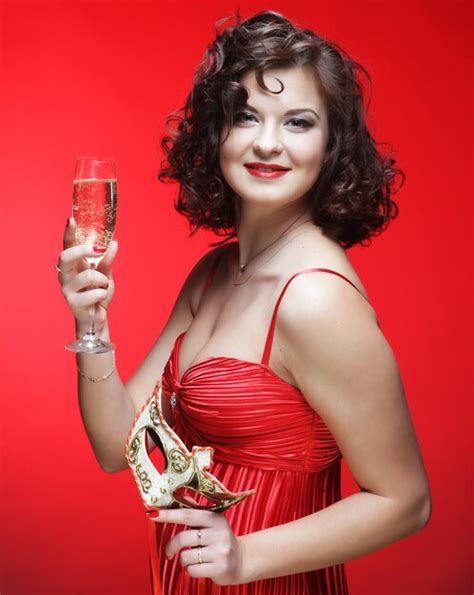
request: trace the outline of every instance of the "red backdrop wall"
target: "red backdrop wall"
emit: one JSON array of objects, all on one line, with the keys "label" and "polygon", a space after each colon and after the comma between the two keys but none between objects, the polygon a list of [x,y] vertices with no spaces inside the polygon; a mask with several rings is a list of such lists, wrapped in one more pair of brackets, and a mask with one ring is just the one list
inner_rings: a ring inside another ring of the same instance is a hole
[{"label": "red backdrop wall", "polygon": [[[472,425],[467,395],[472,387],[472,262],[471,239],[473,188],[467,173],[472,163],[472,89],[468,66],[472,61],[472,14],[469,2],[327,2],[222,0],[218,2],[4,2],[1,6],[2,63],[1,122],[1,200],[2,284],[0,309],[2,380],[1,595],[113,593],[117,595],[149,593],[147,554],[147,523],[130,473],[107,475],[99,469],[84,433],[77,406],[75,360],[62,346],[73,337],[73,321],[62,299],[54,269],[70,204],[74,157],[85,154],[113,155],[118,161],[119,186],[118,255],[115,270],[117,293],[109,314],[121,377],[125,382],[158,336],[184,278],[212,237],[204,232],[189,240],[187,223],[172,209],[177,187],[157,183],[156,176],[161,155],[157,147],[166,114],[183,105],[195,67],[214,34],[214,22],[239,7],[244,17],[270,7],[336,41],[368,69],[375,83],[369,121],[377,140],[391,143],[408,179],[398,200],[402,214],[370,248],[355,247],[349,253],[370,294],[386,336],[396,353],[433,492],[433,518],[423,532],[346,565],[352,594],[466,595],[474,590],[468,562],[472,549],[472,496],[467,479],[471,469]],[[357,489],[347,468],[343,468],[343,491],[346,496]]]}]

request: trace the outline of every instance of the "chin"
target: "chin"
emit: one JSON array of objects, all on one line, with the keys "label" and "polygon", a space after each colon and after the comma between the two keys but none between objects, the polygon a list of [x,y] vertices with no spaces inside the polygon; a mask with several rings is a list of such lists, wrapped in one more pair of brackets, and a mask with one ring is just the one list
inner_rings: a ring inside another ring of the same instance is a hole
[{"label": "chin", "polygon": [[272,209],[282,209],[287,207],[294,203],[300,200],[297,198],[293,198],[286,196],[269,196],[261,197],[253,195],[252,197],[240,197],[241,204],[242,203],[256,207]]}]

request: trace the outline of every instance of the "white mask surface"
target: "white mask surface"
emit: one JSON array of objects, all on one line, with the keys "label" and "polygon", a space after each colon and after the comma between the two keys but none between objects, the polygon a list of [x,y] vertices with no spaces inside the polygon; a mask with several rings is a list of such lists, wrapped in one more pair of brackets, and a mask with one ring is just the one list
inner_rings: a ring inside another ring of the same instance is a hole
[{"label": "white mask surface", "polygon": [[[214,476],[207,470],[212,463],[213,448],[194,446],[191,453],[182,441],[166,422],[162,413],[161,404],[162,387],[157,384],[153,393],[136,416],[128,435],[126,446],[126,458],[134,476],[144,505],[147,509],[186,507],[204,509],[216,512],[224,510],[256,492],[254,489],[236,493],[231,492]],[[149,456],[146,445],[146,435],[149,434],[165,456],[166,462],[165,470],[162,474],[157,470]],[[197,505],[174,491],[179,488],[188,488],[203,495],[209,500],[217,504],[213,506]]]}]

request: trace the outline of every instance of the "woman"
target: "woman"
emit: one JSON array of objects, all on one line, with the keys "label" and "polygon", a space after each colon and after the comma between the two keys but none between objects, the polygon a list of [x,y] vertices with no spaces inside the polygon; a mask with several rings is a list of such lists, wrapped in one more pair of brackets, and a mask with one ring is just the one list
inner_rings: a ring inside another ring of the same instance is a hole
[{"label": "woman", "polygon": [[[92,447],[102,468],[110,473],[127,468],[123,447],[132,421],[161,376],[165,418],[187,445],[213,446],[215,459],[210,471],[232,491],[255,488],[256,493],[223,513],[189,509],[166,509],[152,519],[152,584],[167,594],[227,593],[348,594],[343,563],[388,545],[423,528],[431,515],[430,490],[394,355],[382,333],[363,286],[344,250],[382,231],[398,211],[393,201],[394,161],[380,155],[363,119],[362,90],[355,73],[360,68],[341,50],[307,29],[298,29],[280,14],[266,10],[219,33],[198,69],[182,116],[171,116],[179,125],[163,143],[168,159],[159,177],[181,182],[177,210],[187,216],[196,229],[206,227],[227,238],[198,261],[185,282],[168,321],[157,342],[126,385],[121,382],[111,355],[78,354],[80,409]],[[97,304],[97,330],[108,340],[107,309],[115,291],[110,269],[118,249],[115,241],[97,271],[87,270],[83,259],[90,247],[74,245],[75,224],[69,221],[59,262],[62,290],[75,317],[78,337],[87,330],[87,306]],[[340,500],[340,463],[343,455],[361,491]]]}]

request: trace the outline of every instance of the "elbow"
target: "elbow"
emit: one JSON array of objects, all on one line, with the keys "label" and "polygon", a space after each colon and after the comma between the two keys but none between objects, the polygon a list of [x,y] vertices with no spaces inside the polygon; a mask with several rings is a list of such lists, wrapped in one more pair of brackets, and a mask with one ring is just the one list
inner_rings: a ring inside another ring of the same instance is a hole
[{"label": "elbow", "polygon": [[109,474],[116,473],[124,470],[128,468],[128,465],[125,459],[121,460],[116,460],[96,457],[99,465],[102,471]]},{"label": "elbow", "polygon": [[109,474],[116,473],[122,470],[121,468],[115,467],[111,465],[99,463],[100,467],[102,471]]},{"label": "elbow", "polygon": [[394,498],[393,503],[395,507],[396,529],[399,534],[399,538],[407,537],[417,533],[426,527],[431,519],[432,509],[432,501],[429,486],[422,490],[412,493],[401,498]]},{"label": "elbow", "polygon": [[431,518],[432,512],[432,502],[431,495],[428,488],[427,491],[421,495],[416,501],[414,506],[412,506],[412,513],[414,520],[414,533],[415,533],[425,528],[428,524]]},{"label": "elbow", "polygon": [[427,526],[431,518],[432,510],[432,502],[431,497],[429,493],[423,503],[421,511],[419,515],[420,523],[419,530],[420,530]]}]

